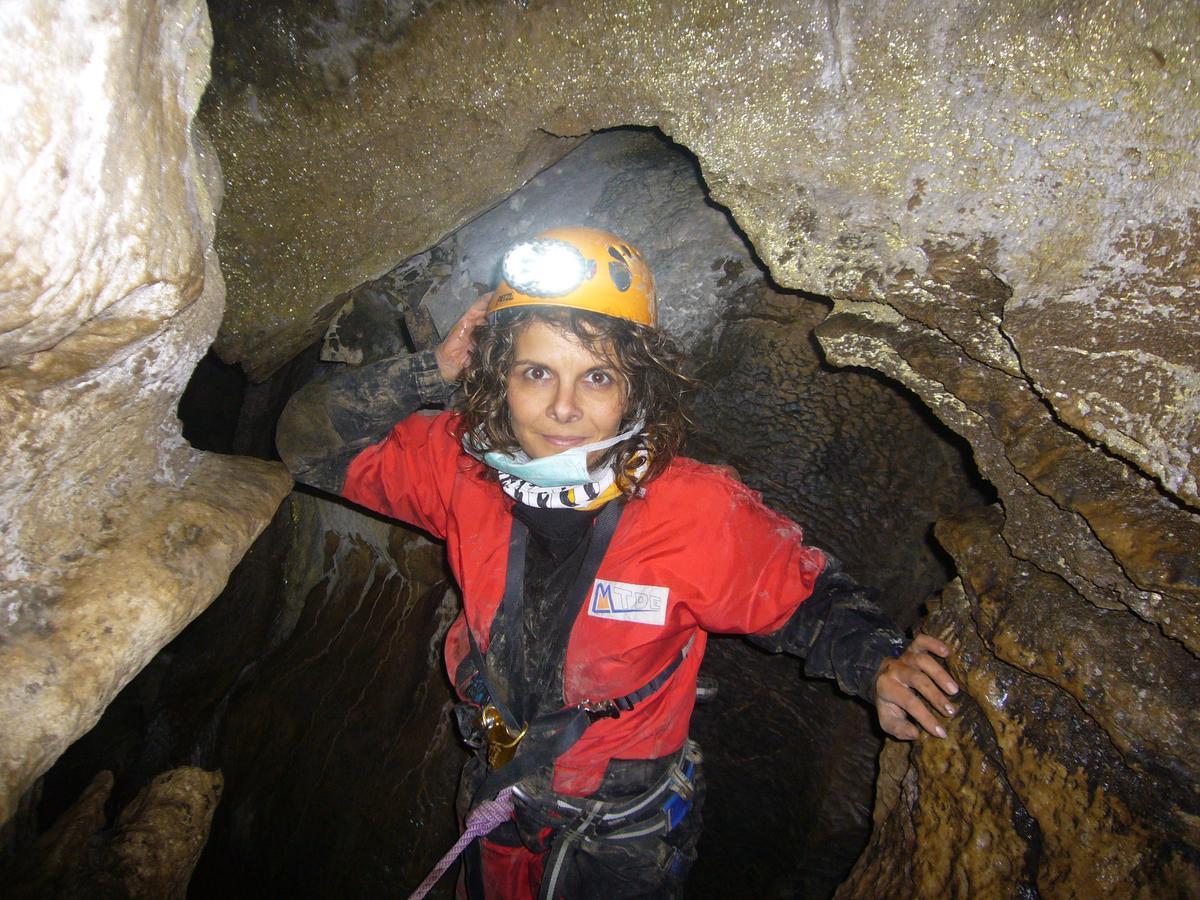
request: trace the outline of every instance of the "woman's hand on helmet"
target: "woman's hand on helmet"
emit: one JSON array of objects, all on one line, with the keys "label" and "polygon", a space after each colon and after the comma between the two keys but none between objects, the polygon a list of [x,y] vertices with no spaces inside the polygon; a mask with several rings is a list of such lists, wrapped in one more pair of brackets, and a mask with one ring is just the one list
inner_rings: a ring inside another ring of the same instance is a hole
[{"label": "woman's hand on helmet", "polygon": [[485,321],[488,305],[494,292],[489,292],[473,303],[455,324],[448,335],[434,351],[442,378],[448,383],[456,382],[468,362],[474,345],[474,329]]},{"label": "woman's hand on helmet", "polygon": [[958,687],[937,657],[947,658],[951,651],[946,644],[928,635],[919,633],[903,654],[895,658],[885,658],[878,671],[875,681],[875,703],[880,724],[884,731],[900,740],[913,740],[921,734],[914,721],[931,734],[944,739],[947,734],[939,719],[939,715],[952,716],[957,710],[948,698],[958,692]]}]

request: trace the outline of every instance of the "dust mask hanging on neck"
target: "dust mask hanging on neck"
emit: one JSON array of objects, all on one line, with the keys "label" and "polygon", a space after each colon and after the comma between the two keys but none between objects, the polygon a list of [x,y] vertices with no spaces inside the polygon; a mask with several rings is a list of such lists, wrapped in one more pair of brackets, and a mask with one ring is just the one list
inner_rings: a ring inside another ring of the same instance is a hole
[{"label": "dust mask hanging on neck", "polygon": [[644,420],[639,419],[627,430],[610,438],[575,447],[553,455],[532,459],[523,451],[511,454],[491,450],[481,457],[486,464],[499,471],[516,477],[540,487],[575,487],[597,481],[604,471],[593,474],[588,466],[588,458],[592,453],[608,449],[640,433],[644,426]]}]

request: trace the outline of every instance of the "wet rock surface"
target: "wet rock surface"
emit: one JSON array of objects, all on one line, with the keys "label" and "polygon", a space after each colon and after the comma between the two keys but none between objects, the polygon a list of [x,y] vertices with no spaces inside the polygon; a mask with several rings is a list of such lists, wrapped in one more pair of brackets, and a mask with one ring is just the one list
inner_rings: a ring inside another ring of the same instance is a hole
[{"label": "wet rock surface", "polygon": [[[1126,610],[1098,610],[1060,578],[1013,557],[1001,536],[1005,515],[995,506],[940,522],[937,535],[953,554],[962,577],[947,588],[926,626],[957,647],[952,673],[967,692],[947,742],[923,740],[910,750],[896,745],[885,750],[872,842],[838,896],[928,896],[932,893],[1024,892],[1046,896],[1188,896],[1197,890],[1196,792],[1193,753],[1197,725],[1194,704],[1182,699],[1197,692],[1194,657]],[[906,858],[913,862],[899,869],[891,865]]]},{"label": "wet rock surface", "polygon": [[7,6],[0,27],[6,51],[0,67],[7,126],[0,137],[0,296],[0,452],[4,460],[0,482],[0,718],[0,823],[13,815],[22,794],[71,742],[89,729],[119,690],[220,591],[231,569],[291,486],[279,465],[196,453],[182,438],[174,409],[196,363],[210,343],[222,316],[224,288],[212,242],[222,187],[216,156],[192,120],[208,78],[209,23],[203,2],[125,3],[92,2],[53,6],[22,2]]},{"label": "wet rock surface", "polygon": [[447,714],[452,694],[441,664],[441,640],[457,608],[447,580],[441,547],[413,532],[329,500],[294,492],[233,573],[229,588],[120,695],[94,730],[74,745],[44,780],[39,816],[54,816],[102,764],[117,773],[113,796],[124,804],[155,771],[182,762],[221,770],[225,785],[207,844],[191,879],[190,896],[398,896],[412,888],[458,835],[452,809],[458,771],[464,760]]},{"label": "wet rock surface", "polygon": [[294,494],[280,511],[274,538],[286,542],[285,591],[279,596],[266,657],[250,659],[223,709],[212,752],[225,771],[228,787],[213,836],[192,887],[200,896],[223,894],[233,884],[250,896],[282,892],[292,896],[397,896],[416,885],[457,836],[453,802],[458,770],[464,761],[448,714],[452,696],[441,662],[441,640],[458,608],[446,577],[443,548],[410,531],[323,499]]},{"label": "wet rock surface", "polygon": [[897,315],[894,309],[877,304],[846,304],[835,308],[833,316],[819,328],[819,338],[834,362],[873,366],[912,388],[944,421],[970,441],[981,472],[996,487],[1008,511],[1004,537],[1017,554],[1063,576],[1094,603],[1103,608],[1129,608],[1195,650],[1197,630],[1195,595],[1200,579],[1192,550],[1200,544],[1200,517],[1128,465],[1057,422],[1048,407],[1026,380],[969,358],[943,333]]},{"label": "wet rock surface", "polygon": [[184,898],[195,866],[208,835],[213,813],[220,799],[223,783],[222,774],[191,767],[182,767],[158,775],[135,796],[107,829],[104,807],[114,786],[113,773],[102,770],[74,803],[37,842],[14,869],[0,878],[6,896],[14,898],[95,898],[100,897],[153,898]]}]

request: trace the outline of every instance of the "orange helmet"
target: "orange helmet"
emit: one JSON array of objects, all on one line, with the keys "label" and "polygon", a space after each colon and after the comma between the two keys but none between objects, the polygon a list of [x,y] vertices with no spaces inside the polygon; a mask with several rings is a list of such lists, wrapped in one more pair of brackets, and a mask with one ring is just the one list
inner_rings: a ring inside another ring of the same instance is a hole
[{"label": "orange helmet", "polygon": [[582,227],[550,229],[511,247],[503,256],[501,277],[487,311],[489,316],[502,310],[532,306],[556,306],[598,313],[652,326],[657,324],[656,297],[653,276],[639,251],[621,238],[604,230]]}]

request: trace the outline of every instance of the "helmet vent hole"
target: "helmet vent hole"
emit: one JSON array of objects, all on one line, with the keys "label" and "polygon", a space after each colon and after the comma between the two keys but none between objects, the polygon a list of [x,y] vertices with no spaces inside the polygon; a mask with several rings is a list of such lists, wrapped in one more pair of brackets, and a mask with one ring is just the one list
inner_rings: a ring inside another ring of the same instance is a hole
[{"label": "helmet vent hole", "polygon": [[632,283],[632,274],[629,268],[624,261],[614,261],[609,263],[609,270],[610,276],[617,290],[623,292],[628,290]]}]

